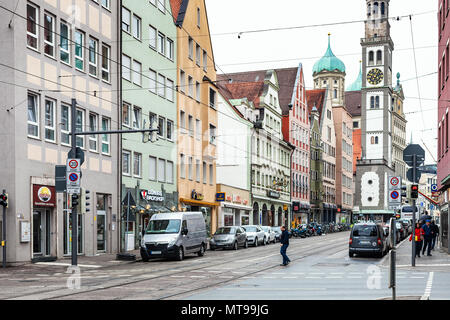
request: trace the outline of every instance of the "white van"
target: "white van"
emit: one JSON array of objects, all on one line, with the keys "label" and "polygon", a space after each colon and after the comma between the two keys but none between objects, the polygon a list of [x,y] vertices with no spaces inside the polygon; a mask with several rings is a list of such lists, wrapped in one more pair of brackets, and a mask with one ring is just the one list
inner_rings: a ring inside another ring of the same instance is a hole
[{"label": "white van", "polygon": [[207,237],[205,220],[201,212],[178,212],[174,213],[162,213],[153,215],[150,220],[144,235],[141,241],[140,253],[143,261],[146,262],[150,259],[155,258],[174,258],[179,261],[183,260],[185,255],[191,253],[198,254],[198,256],[203,256],[206,250],[207,242]]}]

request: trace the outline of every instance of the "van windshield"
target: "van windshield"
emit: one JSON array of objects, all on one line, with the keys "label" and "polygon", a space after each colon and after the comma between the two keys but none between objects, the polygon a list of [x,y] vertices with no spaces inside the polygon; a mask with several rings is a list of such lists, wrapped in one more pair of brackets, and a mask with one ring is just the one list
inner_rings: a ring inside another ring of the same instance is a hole
[{"label": "van windshield", "polygon": [[376,226],[370,226],[367,225],[363,226],[355,226],[353,232],[353,236],[377,236],[377,230]]},{"label": "van windshield", "polygon": [[178,220],[173,219],[169,220],[151,220],[149,223],[145,233],[148,234],[168,234],[179,233],[180,230],[181,220]]}]

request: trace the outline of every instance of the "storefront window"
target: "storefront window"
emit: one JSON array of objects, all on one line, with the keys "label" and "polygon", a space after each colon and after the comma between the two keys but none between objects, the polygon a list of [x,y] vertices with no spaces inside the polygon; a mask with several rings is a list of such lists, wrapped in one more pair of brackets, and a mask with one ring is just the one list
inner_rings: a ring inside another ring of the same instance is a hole
[{"label": "storefront window", "polygon": [[225,214],[224,217],[224,226],[233,226],[234,224],[234,217],[233,215]]},{"label": "storefront window", "polygon": [[212,225],[211,221],[212,213],[212,208],[210,207],[201,207],[200,210],[202,212],[205,219],[207,235],[207,237],[210,237],[211,235],[211,229]]},{"label": "storefront window", "polygon": [[248,215],[245,215],[241,216],[241,225],[249,225],[249,217]]}]

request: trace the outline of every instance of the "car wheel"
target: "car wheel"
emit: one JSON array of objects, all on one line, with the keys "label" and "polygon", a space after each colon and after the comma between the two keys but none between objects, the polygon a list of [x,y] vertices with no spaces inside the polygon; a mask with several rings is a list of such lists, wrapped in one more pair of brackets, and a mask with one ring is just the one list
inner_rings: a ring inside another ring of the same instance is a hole
[{"label": "car wheel", "polygon": [[182,261],[184,257],[183,247],[182,249],[181,245],[178,249],[178,253],[176,259],[178,261]]},{"label": "car wheel", "polygon": [[258,245],[258,238],[255,238],[255,241],[254,246],[257,247]]},{"label": "car wheel", "polygon": [[200,257],[204,256],[205,252],[205,245],[203,244],[202,243],[200,251],[198,252],[198,256]]},{"label": "car wheel", "polygon": [[352,258],[353,258],[354,254],[355,253],[349,252],[349,257]]},{"label": "car wheel", "polygon": [[141,256],[143,262],[148,262],[149,260],[149,258],[145,256]]},{"label": "car wheel", "polygon": [[244,246],[245,249],[249,248],[248,247],[248,240],[246,240]]},{"label": "car wheel", "polygon": [[266,238],[264,238],[263,241],[263,242],[264,247],[267,243]]},{"label": "car wheel", "polygon": [[238,250],[238,245],[237,241],[235,241],[233,246],[233,250]]}]

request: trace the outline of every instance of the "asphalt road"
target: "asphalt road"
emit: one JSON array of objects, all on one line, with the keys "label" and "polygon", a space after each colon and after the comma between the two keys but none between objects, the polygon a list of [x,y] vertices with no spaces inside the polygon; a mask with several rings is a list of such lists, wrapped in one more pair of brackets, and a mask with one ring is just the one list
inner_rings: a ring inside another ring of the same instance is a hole
[{"label": "asphalt road", "polygon": [[[183,261],[154,260],[146,263],[140,262],[106,268],[81,267],[79,289],[68,289],[67,284],[77,284],[71,275],[66,273],[66,268],[41,265],[32,272],[16,272],[12,274],[0,274],[0,299],[51,299],[74,300],[81,299],[96,300],[131,299],[135,300],[180,299],[254,300],[263,299],[377,299],[390,296],[391,292],[387,287],[388,277],[386,268],[381,266],[382,259],[364,257],[348,258],[348,243],[349,231],[304,239],[292,239],[288,254],[292,262],[288,267],[281,267],[280,244],[273,244],[235,251],[227,250],[207,251],[205,257],[189,256]],[[420,272],[405,270],[398,273],[398,295],[423,296],[429,284],[429,272]],[[432,298],[438,298],[449,299],[449,285],[430,293]],[[444,274],[433,274],[434,279],[439,279],[444,283],[450,284],[449,277]]]}]

